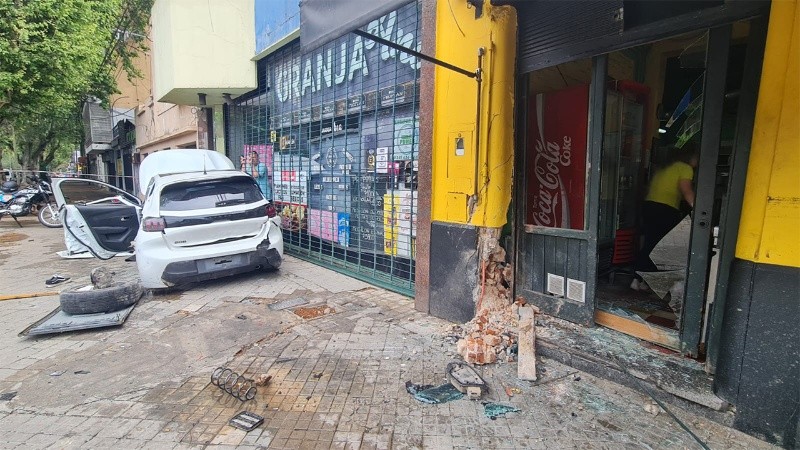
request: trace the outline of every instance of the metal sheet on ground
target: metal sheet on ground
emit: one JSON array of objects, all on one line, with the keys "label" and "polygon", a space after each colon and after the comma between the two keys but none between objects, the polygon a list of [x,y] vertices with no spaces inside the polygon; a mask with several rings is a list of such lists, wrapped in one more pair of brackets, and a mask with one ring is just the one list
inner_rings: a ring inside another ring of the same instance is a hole
[{"label": "metal sheet on ground", "polygon": [[135,304],[124,309],[110,313],[87,314],[73,315],[67,314],[62,311],[60,306],[43,318],[32,324],[20,333],[19,336],[42,335],[89,329],[123,325],[125,321],[132,310],[135,306]]}]

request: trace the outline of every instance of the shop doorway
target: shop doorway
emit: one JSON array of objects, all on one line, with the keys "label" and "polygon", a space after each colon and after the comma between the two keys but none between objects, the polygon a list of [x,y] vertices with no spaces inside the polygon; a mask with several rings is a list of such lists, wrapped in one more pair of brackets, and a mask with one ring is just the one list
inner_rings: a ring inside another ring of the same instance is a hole
[{"label": "shop doorway", "polygon": [[756,80],[743,87],[745,57],[751,23],[744,21],[689,33],[587,59],[573,61],[532,72],[525,77],[524,156],[518,223],[517,292],[550,314],[581,324],[597,323],[683,353],[702,356],[717,279],[718,252],[723,243],[717,237],[731,183],[743,183],[744,179],[731,179],[736,128],[741,125],[738,97],[743,88],[757,90]]}]

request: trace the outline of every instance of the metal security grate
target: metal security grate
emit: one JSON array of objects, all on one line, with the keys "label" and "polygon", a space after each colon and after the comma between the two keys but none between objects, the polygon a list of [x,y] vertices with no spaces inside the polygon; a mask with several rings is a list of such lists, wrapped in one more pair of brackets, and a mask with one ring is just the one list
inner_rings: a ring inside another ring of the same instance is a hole
[{"label": "metal security grate", "polygon": [[[271,175],[268,191],[281,214],[286,252],[402,293],[413,294],[416,244],[419,75],[420,61],[416,58],[350,33],[311,52],[301,53],[298,40],[258,61],[259,88],[243,97],[227,110],[228,154],[237,164],[241,155],[256,151]],[[363,30],[407,47],[420,50],[420,4],[413,2],[374,21]]]}]

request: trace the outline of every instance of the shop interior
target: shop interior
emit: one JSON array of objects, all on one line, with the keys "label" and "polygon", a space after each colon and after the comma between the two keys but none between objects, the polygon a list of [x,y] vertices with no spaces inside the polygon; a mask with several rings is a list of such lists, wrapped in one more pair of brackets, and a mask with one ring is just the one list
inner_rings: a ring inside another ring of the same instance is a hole
[{"label": "shop interior", "polygon": [[[641,248],[646,246],[643,213],[643,206],[654,177],[681,157],[688,163],[687,155],[694,149],[699,153],[702,131],[704,80],[708,31],[703,30],[641,46],[610,53],[608,59],[605,119],[601,165],[597,243],[598,247],[597,280],[595,292],[596,322],[627,333],[628,325],[645,324],[649,330],[648,337],[638,336],[658,343],[675,342],[681,326],[680,321],[692,226],[691,208],[681,191],[678,222],[658,243],[648,256]],[[714,208],[711,227],[716,236],[722,202],[727,190],[735,130],[738,94],[741,86],[744,58],[749,27],[747,21],[734,24],[731,37],[720,145],[714,192],[696,192],[696,167],[692,184],[695,195],[714,195]],[[589,58],[536,71],[529,75],[529,98],[545,97],[554,102],[562,101],[563,93],[591,84],[592,62]],[[527,203],[525,222],[533,225],[588,230],[588,224],[566,220],[575,213],[561,215],[566,221],[552,224],[538,223],[541,188],[528,183]],[[563,167],[559,175],[566,194],[561,196],[574,211],[584,185]],[[705,318],[713,298],[717,258],[711,253]],[[535,108],[547,118],[548,106],[534,105],[532,100],[529,111]],[[527,174],[546,172],[528,162]],[[643,263],[649,256],[658,271],[651,271]],[[588,108],[581,105],[574,109],[579,116]],[[529,129],[537,126],[532,120],[529,115]],[[582,207],[589,208],[589,202],[584,201]],[[529,139],[536,140],[529,130]],[[577,155],[573,147],[572,160]],[[529,155],[534,151],[529,144]]]}]

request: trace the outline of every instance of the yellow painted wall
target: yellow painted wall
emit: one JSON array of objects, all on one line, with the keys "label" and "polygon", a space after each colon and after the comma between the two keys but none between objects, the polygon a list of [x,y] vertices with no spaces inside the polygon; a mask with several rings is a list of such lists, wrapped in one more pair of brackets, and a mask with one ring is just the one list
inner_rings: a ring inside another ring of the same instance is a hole
[{"label": "yellow painted wall", "polygon": [[140,73],[140,77],[130,79],[126,71],[118,64],[115,70],[115,77],[119,93],[112,95],[109,99],[109,103],[118,109],[132,109],[147,101],[151,93],[152,83],[151,78],[152,74],[150,49],[138,54],[134,59],[133,64]]},{"label": "yellow painted wall", "polygon": [[756,262],[796,267],[800,267],[800,4],[795,0],[785,0],[772,2],[762,75],[744,197],[736,255],[739,258]]},{"label": "yellow painted wall", "polygon": [[216,0],[205,2],[194,0],[155,0],[151,15],[153,44],[154,88],[154,100],[178,104],[198,105],[198,92],[207,93],[207,104],[223,104],[222,93],[229,93],[235,97],[256,88],[256,63],[251,60],[255,53],[254,0]]},{"label": "yellow painted wall", "polygon": [[[478,67],[478,48],[485,48],[483,83],[481,101],[480,131],[476,128],[477,84],[475,80],[437,65],[435,73],[433,140],[432,220],[492,227],[499,227],[505,224],[512,193],[514,102],[514,67],[516,51],[516,10],[510,7],[492,7],[488,2],[484,3],[483,16],[476,19],[474,9],[467,6],[466,0],[449,0],[436,2],[436,58],[471,71]],[[463,152],[457,150],[455,142],[458,137],[465,139]],[[475,173],[475,161],[478,157],[478,174]],[[477,135],[480,137],[477,152],[475,147]],[[476,174],[478,183],[477,196],[475,190]]]}]

